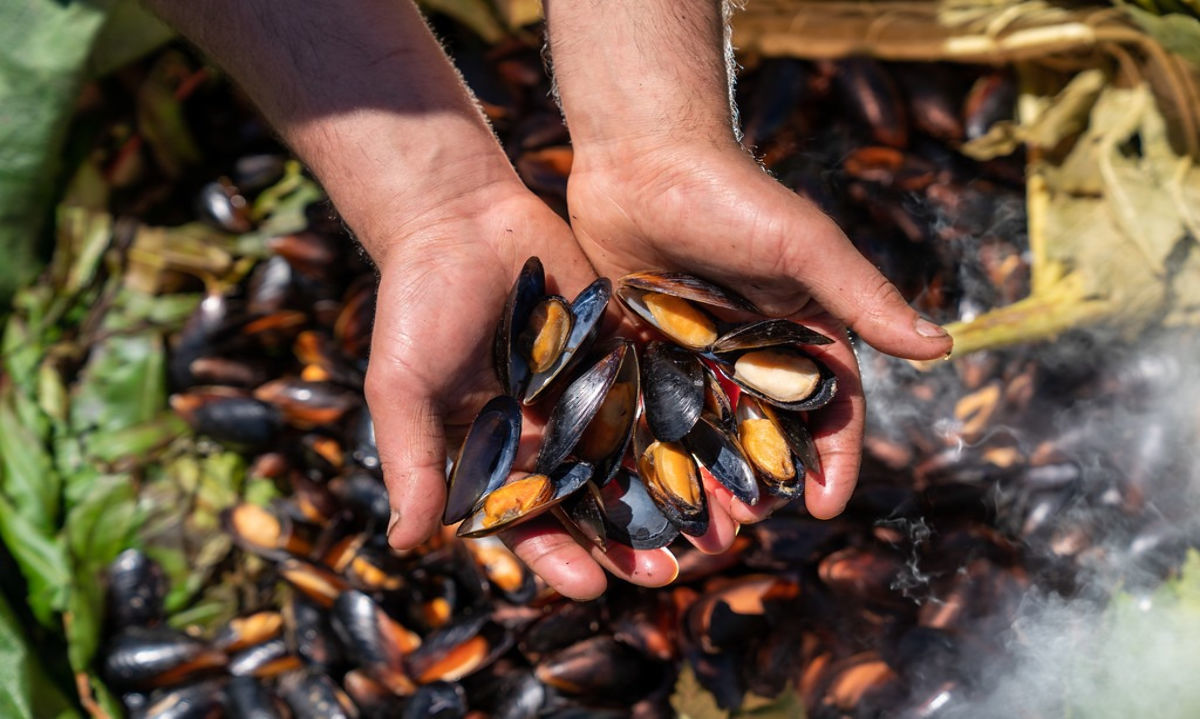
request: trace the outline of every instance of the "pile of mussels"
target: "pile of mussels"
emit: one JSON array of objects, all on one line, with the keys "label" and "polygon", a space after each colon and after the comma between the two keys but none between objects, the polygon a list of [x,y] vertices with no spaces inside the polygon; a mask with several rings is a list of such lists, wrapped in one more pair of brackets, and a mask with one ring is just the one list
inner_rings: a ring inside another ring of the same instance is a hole
[{"label": "pile of mussels", "polygon": [[[677,273],[643,272],[622,277],[615,292],[625,307],[669,341],[651,341],[642,350],[630,339],[612,338],[593,349],[612,289],[608,279],[598,279],[571,302],[546,293],[544,270],[538,258],[530,258],[513,286],[496,334],[494,363],[505,394],[490,400],[472,424],[451,474],[444,523],[460,523],[459,536],[483,537],[550,511],[578,534],[603,547],[609,538],[642,550],[668,545],[680,532],[697,537],[707,532],[709,517],[702,476],[705,472],[749,506],[759,502],[760,486],[773,495],[793,499],[802,493],[806,471],[817,468],[818,455],[801,413],[827,405],[837,393],[837,377],[807,349],[833,340],[790,320],[763,319],[751,303],[731,291],[695,277]],[[570,377],[550,413],[531,474],[510,478],[521,434],[521,404],[532,405]],[[623,461],[632,442],[635,471]]]}]

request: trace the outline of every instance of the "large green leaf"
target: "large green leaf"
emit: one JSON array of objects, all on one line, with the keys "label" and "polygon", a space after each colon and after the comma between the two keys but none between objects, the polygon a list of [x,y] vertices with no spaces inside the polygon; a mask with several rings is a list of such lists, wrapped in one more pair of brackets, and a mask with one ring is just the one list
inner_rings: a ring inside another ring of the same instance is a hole
[{"label": "large green leaf", "polygon": [[93,350],[73,393],[71,409],[71,427],[76,432],[116,430],[147,422],[155,417],[165,405],[166,397],[164,366],[165,356],[162,338],[157,332],[146,331],[130,335],[113,335],[100,342]]},{"label": "large green leaf", "polygon": [[45,448],[44,442],[28,421],[22,421],[15,404],[24,398],[10,387],[0,398],[0,469],[0,490],[10,498],[16,511],[22,514],[22,519],[44,534],[52,533],[55,525],[59,504],[60,484],[50,456]]},{"label": "large green leaf", "polygon": [[57,177],[59,152],[93,41],[106,19],[113,0],[10,0],[0,4],[0,247],[5,247],[5,260],[0,265],[0,300],[4,307],[16,287],[34,278],[41,264],[36,244],[48,215],[53,188]]},{"label": "large green leaf", "polygon": [[0,593],[0,667],[4,667],[0,674],[0,716],[10,719],[35,719],[76,716],[60,690],[48,680],[39,660],[38,653],[29,646],[18,619]]},{"label": "large green leaf", "polygon": [[36,618],[47,627],[54,626],[53,612],[62,610],[66,604],[70,579],[69,561],[62,541],[57,537],[47,535],[16,510],[12,504],[0,493],[0,538],[20,567],[29,589],[29,605]]}]

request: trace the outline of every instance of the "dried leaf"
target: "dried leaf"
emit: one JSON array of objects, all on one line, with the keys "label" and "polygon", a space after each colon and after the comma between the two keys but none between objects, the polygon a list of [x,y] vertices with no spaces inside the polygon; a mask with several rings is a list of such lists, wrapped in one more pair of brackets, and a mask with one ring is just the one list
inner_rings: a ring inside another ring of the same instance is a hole
[{"label": "dried leaf", "polygon": [[1010,154],[1023,144],[1034,147],[1053,148],[1064,140],[1077,134],[1087,126],[1089,113],[1106,84],[1106,75],[1099,70],[1091,69],[1079,73],[1051,100],[1046,103],[1035,119],[1030,122],[1002,121],[993,125],[985,135],[964,144],[961,149],[963,153],[976,159],[983,160]]},{"label": "dried leaf", "polygon": [[803,703],[798,697],[794,686],[787,688],[778,696],[772,699],[753,694],[749,694],[745,697],[742,708],[737,714],[738,719],[752,718],[759,719],[803,719],[806,715]]}]

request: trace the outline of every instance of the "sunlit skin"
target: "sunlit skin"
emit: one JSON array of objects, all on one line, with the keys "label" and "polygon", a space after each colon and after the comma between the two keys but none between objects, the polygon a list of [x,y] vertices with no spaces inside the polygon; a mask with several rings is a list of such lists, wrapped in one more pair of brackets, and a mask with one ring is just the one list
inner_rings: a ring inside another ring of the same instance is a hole
[{"label": "sunlit skin", "polygon": [[561,300],[549,299],[538,304],[533,311],[528,324],[519,337],[518,344],[521,350],[529,360],[531,370],[535,373],[545,372],[550,369],[561,354],[567,343],[572,327],[572,319],[568,308]]},{"label": "sunlit skin", "polygon": [[815,363],[810,359],[785,351],[769,349],[748,352],[740,356],[734,363],[734,378],[767,396],[782,402],[796,402],[811,396],[820,382],[820,373]]},{"label": "sunlit skin", "polygon": [[[546,0],[550,48],[574,151],[568,190],[570,227],[522,185],[480,112],[413,4],[369,1],[348,9],[334,4],[228,0],[202,3],[150,0],[152,6],[234,77],[326,189],[340,215],[377,264],[380,277],[366,388],[393,515],[387,534],[393,548],[412,548],[435,534],[445,501],[445,458],[479,408],[499,389],[490,367],[491,335],[513,279],[528,256],[537,255],[551,271],[554,293],[571,297],[600,274],[613,278],[644,269],[685,270],[736,289],[772,316],[800,316],[828,335],[841,338],[846,324],[880,350],[911,359],[934,359],[950,351],[950,338],[925,323],[822,213],[765,174],[736,140],[732,129],[720,2],[660,0]],[[578,600],[598,596],[606,586],[604,569],[643,587],[671,582],[678,566],[667,550],[637,552],[611,543],[607,553],[576,543],[554,520],[538,518],[502,534],[518,556],[557,590]],[[838,375],[839,398],[811,418],[824,472],[806,479],[805,499],[812,515],[826,518],[841,512],[857,479],[864,409],[853,352],[845,339],[815,355]],[[719,551],[732,543],[737,522],[758,521],[779,505],[766,501],[747,508],[704,477],[710,500],[710,531],[693,542],[706,551]]]},{"label": "sunlit skin", "polygon": [[679,344],[692,349],[703,349],[712,344],[717,338],[716,326],[712,319],[685,299],[669,295],[651,292],[644,295],[641,300],[654,319],[659,330]]}]

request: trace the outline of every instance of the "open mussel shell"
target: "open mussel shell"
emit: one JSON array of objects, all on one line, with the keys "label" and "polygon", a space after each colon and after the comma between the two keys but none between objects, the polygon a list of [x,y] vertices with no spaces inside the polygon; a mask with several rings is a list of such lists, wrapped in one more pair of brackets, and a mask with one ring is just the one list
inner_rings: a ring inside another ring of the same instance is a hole
[{"label": "open mussel shell", "polygon": [[522,420],[520,405],[513,397],[503,395],[492,399],[482,409],[470,427],[450,476],[443,522],[448,525],[460,521],[475,509],[482,498],[503,484],[511,469],[519,444]]},{"label": "open mussel shell", "polygon": [[229,715],[240,718],[253,719],[280,719],[286,715],[281,707],[281,700],[276,699],[260,680],[250,677],[242,676],[232,678],[226,686],[226,704]]},{"label": "open mussel shell", "polygon": [[719,427],[708,417],[702,417],[682,443],[708,472],[738,499],[749,505],[756,505],[760,493],[754,470],[736,438]]},{"label": "open mussel shell", "polygon": [[693,353],[669,343],[654,341],[646,346],[641,360],[642,376],[642,393],[645,419],[655,438],[668,442],[677,442],[688,433],[698,420],[705,407],[705,372],[701,360]]},{"label": "open mussel shell", "polygon": [[476,537],[489,535],[533,518],[555,507],[576,491],[580,490],[592,476],[593,468],[588,463],[578,462],[563,465],[550,474],[534,474],[511,480],[484,497],[477,510],[460,524],[457,534],[461,537]]},{"label": "open mussel shell", "polygon": [[740,395],[737,411],[738,435],[743,451],[756,471],[759,478],[771,494],[789,499],[800,496],[803,490],[806,470],[819,470],[819,457],[812,437],[800,417],[785,410],[779,410],[747,393]]},{"label": "open mussel shell", "polygon": [[227,671],[234,676],[249,676],[261,679],[271,678],[287,672],[301,668],[303,664],[302,658],[290,650],[284,638],[278,637],[245,649],[230,658]]},{"label": "open mussel shell", "polygon": [[730,349],[713,356],[722,371],[742,390],[777,407],[792,411],[808,411],[825,407],[837,393],[837,378],[829,367],[793,344],[761,347]]},{"label": "open mussel shell", "polygon": [[522,396],[532,376],[532,372],[528,362],[522,354],[516,350],[517,337],[528,321],[534,309],[545,294],[545,276],[543,266],[538,258],[532,257],[527,260],[511,290],[502,314],[493,345],[493,360],[499,381],[506,394],[516,397]]},{"label": "open mussel shell", "polygon": [[311,550],[311,545],[301,534],[293,521],[286,513],[247,502],[243,502],[221,512],[221,522],[238,546],[247,551],[269,559],[282,560],[292,556],[306,556]]},{"label": "open mussel shell", "polygon": [[[636,356],[632,343],[626,340],[619,340],[605,347],[599,360],[567,386],[548,419],[535,464],[536,470],[544,474],[560,466],[571,454],[584,437],[585,432],[600,413],[610,395],[610,391],[621,376],[623,382],[632,382],[632,386],[619,389],[619,395],[628,401],[630,394],[636,402],[637,384]],[[616,419],[631,422],[627,412],[627,405],[619,405],[616,399],[609,407]],[[603,454],[597,449],[605,440],[600,435],[601,429],[597,429],[597,435],[593,436],[585,446],[590,454]],[[625,444],[617,448],[618,432],[613,432],[609,438],[614,449],[624,450]],[[627,367],[628,358],[633,358],[634,367]]]},{"label": "open mussel shell", "polygon": [[279,682],[279,691],[291,709],[295,719],[357,719],[359,713],[352,701],[333,681],[329,676],[321,672],[308,670],[285,675]]},{"label": "open mussel shell", "polygon": [[[156,691],[149,696],[146,705],[136,712],[131,709],[130,716],[140,719],[209,719],[224,715],[227,703],[227,692],[226,683],[221,679],[210,679],[203,681]],[[264,715],[255,715],[255,719],[259,717]]]},{"label": "open mussel shell", "polygon": [[405,662],[411,676],[420,684],[441,681],[457,681],[489,665],[513,646],[513,636],[502,627],[489,621],[487,615],[483,613],[465,616],[429,635],[420,648],[405,657]]},{"label": "open mussel shell", "polygon": [[404,695],[411,694],[416,688],[404,667],[403,656],[421,647],[421,639],[390,616],[365,593],[352,590],[341,593],[334,602],[331,613],[333,627],[349,654],[377,680],[394,693]]},{"label": "open mussel shell", "polygon": [[114,637],[104,652],[102,672],[109,685],[118,689],[145,689],[176,684],[188,678],[221,670],[227,663],[226,655],[205,642],[165,627],[129,627]]},{"label": "open mussel shell", "polygon": [[605,526],[608,537],[636,549],[656,549],[668,545],[679,534],[679,528],[665,516],[651,498],[639,478],[622,467],[600,491],[603,499]]},{"label": "open mussel shell", "polygon": [[635,437],[635,451],[638,474],[647,494],[663,514],[684,533],[693,536],[703,535],[709,527],[709,515],[706,496],[698,467],[690,452],[681,443],[658,440],[651,436],[645,425],[640,424]]},{"label": "open mussel shell", "polygon": [[[601,277],[581,291],[567,309],[570,320],[570,330],[562,346],[546,368],[532,367],[533,373],[523,397],[523,404],[532,405],[554,382],[575,359],[585,353],[595,338],[609,300],[611,296],[611,281]],[[547,331],[539,334],[552,334]]]},{"label": "open mussel shell", "polygon": [[592,481],[598,485],[605,483],[618,468],[631,440],[638,413],[638,399],[640,391],[640,376],[637,352],[630,345],[622,343],[618,345],[614,351],[619,358],[616,376],[609,385],[600,404],[585,427],[573,449],[574,456],[593,465],[594,471]]},{"label": "open mussel shell", "polygon": [[712,345],[711,350],[714,354],[739,350],[786,345],[825,345],[833,343],[832,339],[798,323],[784,319],[765,319],[740,325],[726,333]]},{"label": "open mussel shell", "polygon": [[739,313],[758,313],[750,302],[730,291],[690,275],[666,272],[642,272],[625,276],[618,281],[616,292],[623,304],[644,321],[679,345],[695,350],[705,350],[720,337],[721,320],[709,311],[714,308]]}]

